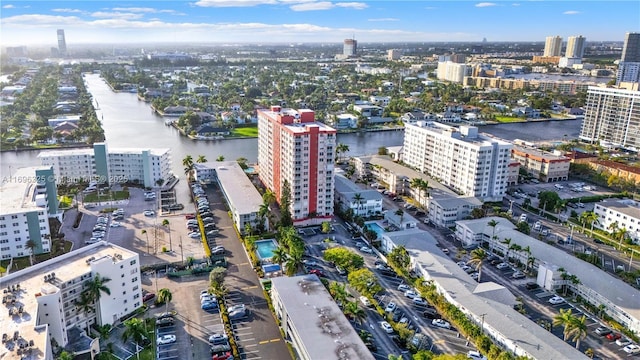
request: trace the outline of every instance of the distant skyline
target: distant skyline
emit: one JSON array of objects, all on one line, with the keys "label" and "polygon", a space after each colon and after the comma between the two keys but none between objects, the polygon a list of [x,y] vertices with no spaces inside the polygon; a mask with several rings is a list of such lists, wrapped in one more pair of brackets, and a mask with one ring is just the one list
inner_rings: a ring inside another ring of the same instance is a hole
[{"label": "distant skyline", "polygon": [[490,42],[510,41],[544,43],[546,37],[558,35],[565,41],[569,36],[582,35],[588,41],[623,41],[626,32],[640,32],[640,1],[467,1],[463,0],[441,1],[329,1],[307,0],[237,0],[151,1],[140,0],[118,1],[17,1],[3,0],[0,19],[3,46],[30,45],[57,46],[56,29],[64,29],[68,49],[85,44],[178,43],[305,43],[313,42],[341,43],[344,39],[354,37],[359,43],[374,42],[480,42],[485,38]]}]

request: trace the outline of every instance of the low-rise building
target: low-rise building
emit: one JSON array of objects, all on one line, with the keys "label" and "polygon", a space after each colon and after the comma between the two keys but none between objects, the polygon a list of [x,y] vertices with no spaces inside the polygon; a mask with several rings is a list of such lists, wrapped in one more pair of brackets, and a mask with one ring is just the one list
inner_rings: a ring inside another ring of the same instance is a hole
[{"label": "low-rise building", "polygon": [[264,203],[261,196],[247,175],[237,162],[233,161],[194,163],[195,178],[197,182],[210,183],[214,182],[218,184],[229,206],[234,224],[239,232],[244,234],[247,224],[253,228],[259,227],[261,221],[265,231],[269,229],[269,222],[263,217],[259,216],[260,207]]},{"label": "low-rise building", "polygon": [[[456,226],[456,238],[465,244],[473,241],[477,244],[486,243],[491,252],[502,254],[514,261],[538,270],[537,284],[547,290],[555,291],[566,285],[574,293],[594,306],[605,305],[604,312],[618,322],[632,331],[640,331],[640,297],[636,296],[637,290],[619,279],[610,275],[601,269],[576,257],[572,254],[527,235],[516,230],[516,226],[506,219],[498,217],[490,217],[481,219],[457,221]],[[563,271],[570,275],[575,275],[579,281],[573,281],[562,275]],[[497,221],[497,226],[489,226],[490,221]],[[518,245],[517,250],[512,247]]]},{"label": "low-rise building", "polygon": [[476,282],[439,248],[436,239],[427,232],[416,229],[383,234],[382,247],[384,252],[388,253],[396,247],[402,246],[406,248],[410,258],[410,265],[414,271],[427,281],[431,281],[438,292],[450,303],[462,311],[469,319],[477,324],[496,343],[519,356],[535,359],[588,359],[585,355],[512,308],[517,302],[515,296],[504,287],[493,282]]},{"label": "low-rise building", "polygon": [[520,164],[521,168],[537,179],[545,182],[566,181],[568,178],[571,159],[560,154],[551,153],[534,148],[518,146],[514,145],[511,154],[512,159]]},{"label": "low-rise building", "polygon": [[598,217],[597,221],[593,222],[594,227],[606,231],[610,231],[615,222],[617,229],[624,229],[627,231],[626,235],[636,244],[640,239],[640,203],[630,199],[618,200],[608,199],[603,202],[595,203],[594,212]]},{"label": "low-rise building", "polygon": [[[106,242],[99,242],[4,276],[2,280],[3,294],[3,304],[9,309],[0,313],[3,334],[9,337],[8,341],[0,349],[0,358],[7,360],[20,360],[29,355],[28,359],[37,360],[54,360],[52,343],[56,343],[75,356],[84,355],[91,359],[100,352],[99,339],[90,337],[85,333],[93,325],[117,324],[123,318],[142,306],[142,295],[139,257],[137,253]],[[103,292],[93,298],[87,289],[89,283],[95,280],[99,277],[110,291],[110,295]],[[78,306],[85,301],[88,306]]]},{"label": "low-rise building", "polygon": [[370,189],[362,189],[352,181],[341,175],[337,174],[335,176],[335,200],[342,211],[346,211],[350,208],[353,212],[354,216],[371,217],[369,216],[379,215],[382,213],[383,197],[381,193],[376,190]]},{"label": "low-rise building", "polygon": [[290,342],[298,358],[304,360],[324,359],[328,358],[374,360],[373,356],[319,279],[316,275],[303,275],[292,277],[276,277],[271,280],[272,285],[270,294],[276,318],[281,326],[285,339]]},{"label": "low-rise building", "polygon": [[48,218],[58,216],[58,202],[55,177],[51,168],[30,167],[18,169],[15,173],[10,175],[0,188],[1,193],[0,200],[0,257],[2,260],[51,252],[51,237]]},{"label": "low-rise building", "polygon": [[427,215],[430,222],[437,227],[445,227],[447,228],[454,227],[456,221],[465,219],[471,216],[473,209],[482,207],[483,202],[474,197],[442,197],[440,198],[433,198],[429,200],[429,203]]},{"label": "low-rise building", "polygon": [[125,148],[109,149],[106,142],[94,144],[92,149],[79,149],[44,151],[37,155],[43,166],[52,166],[56,177],[69,182],[88,182],[93,180],[109,184],[129,182],[142,184],[146,187],[158,187],[174,178],[171,168],[171,149]]}]

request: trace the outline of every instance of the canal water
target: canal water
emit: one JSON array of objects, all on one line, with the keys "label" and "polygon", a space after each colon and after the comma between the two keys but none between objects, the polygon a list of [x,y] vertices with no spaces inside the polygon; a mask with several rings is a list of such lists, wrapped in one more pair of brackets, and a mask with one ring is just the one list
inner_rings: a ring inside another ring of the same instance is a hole
[{"label": "canal water", "polygon": [[[88,91],[92,94],[98,117],[102,122],[109,148],[133,147],[148,148],[170,148],[172,152],[172,169],[176,175],[183,175],[182,159],[189,154],[195,158],[200,155],[205,155],[210,162],[223,155],[226,160],[234,160],[243,156],[250,162],[257,162],[257,139],[245,139],[202,141],[194,141],[180,135],[176,129],[165,125],[163,118],[154,113],[148,104],[138,100],[136,94],[126,93],[114,93],[98,74],[86,74],[85,80]],[[561,140],[565,134],[570,138],[576,138],[579,133],[581,121],[577,120],[517,124],[507,124],[482,126],[480,130],[508,140],[520,139],[528,141]],[[361,133],[339,134],[337,138],[338,142],[348,145],[350,150],[346,156],[357,156],[376,153],[380,146],[398,146],[403,144],[403,131],[362,132]],[[37,158],[39,150],[18,152],[12,151],[0,153],[0,169],[4,176],[20,167],[41,165]]]}]

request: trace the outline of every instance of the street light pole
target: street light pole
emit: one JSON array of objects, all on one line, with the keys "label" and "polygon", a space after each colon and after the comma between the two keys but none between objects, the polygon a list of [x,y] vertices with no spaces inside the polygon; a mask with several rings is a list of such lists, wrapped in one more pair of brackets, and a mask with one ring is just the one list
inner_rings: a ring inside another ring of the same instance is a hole
[{"label": "street light pole", "polygon": [[481,319],[481,333],[484,334],[484,324],[485,316],[488,314],[484,313],[480,315]]}]

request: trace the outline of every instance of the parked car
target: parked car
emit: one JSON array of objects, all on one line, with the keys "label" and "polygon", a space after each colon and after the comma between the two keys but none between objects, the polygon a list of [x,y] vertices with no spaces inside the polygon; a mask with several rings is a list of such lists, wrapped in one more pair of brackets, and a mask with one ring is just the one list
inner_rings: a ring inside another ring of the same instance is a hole
[{"label": "parked car", "polygon": [[388,322],[384,321],[382,321],[381,323],[380,321],[380,326],[386,333],[391,334],[395,331],[393,329],[391,326]]},{"label": "parked car", "polygon": [[440,319],[441,317],[434,308],[427,308],[423,313],[423,315],[425,318],[436,319]]},{"label": "parked car", "polygon": [[164,335],[157,338],[157,344],[161,345],[166,344],[168,344],[176,342],[176,336],[172,334],[166,334],[168,335]]},{"label": "parked car", "polygon": [[613,331],[608,328],[604,327],[598,327],[595,331],[595,333],[601,336],[605,336],[611,333]]},{"label": "parked car", "polygon": [[592,240],[595,242],[593,243],[599,244],[603,244],[605,243],[601,240],[596,238],[597,239]]},{"label": "parked car", "polygon": [[394,302],[389,302],[385,308],[385,312],[394,312],[397,307],[397,306]]},{"label": "parked car", "polygon": [[418,296],[417,292],[413,290],[408,290],[404,292],[404,296],[408,298],[413,299]]},{"label": "parked car", "polygon": [[108,226],[113,227],[120,227],[123,225],[119,222],[115,221],[113,222]]},{"label": "parked car", "polygon": [[496,267],[498,269],[502,270],[506,269],[510,267],[508,263],[502,262],[503,263],[499,263]]},{"label": "parked car", "polygon": [[154,298],[155,297],[155,293],[148,293],[143,296],[143,302],[149,301],[150,300]]},{"label": "parked car", "polygon": [[216,255],[224,254],[226,252],[225,248],[221,246],[218,246],[211,250],[211,254]]},{"label": "parked car", "polygon": [[527,282],[525,286],[526,289],[529,290],[533,290],[539,288],[539,285],[537,283],[533,282]]},{"label": "parked car", "polygon": [[371,254],[373,253],[372,249],[366,246],[360,247],[359,251],[366,253]]},{"label": "parked car", "polygon": [[449,329],[451,328],[451,324],[446,321],[441,319],[433,319],[431,323],[433,325],[437,327]]},{"label": "parked car", "polygon": [[515,279],[519,279],[527,277],[526,276],[523,272],[517,271],[513,273],[511,277]]},{"label": "parked car", "polygon": [[626,338],[622,338],[618,339],[615,341],[616,345],[621,346],[625,346],[630,344],[633,342],[630,339],[625,337]]},{"label": "parked car", "polygon": [[313,269],[309,271],[309,274],[314,274],[320,277],[324,277],[325,276],[321,270],[317,269]]},{"label": "parked car", "polygon": [[201,303],[202,304],[206,302],[216,302],[217,300],[216,296],[207,294],[207,295],[202,296],[200,297]]},{"label": "parked car", "polygon": [[171,326],[174,325],[174,318],[170,317],[166,317],[166,318],[157,319],[156,322],[156,326],[159,327]]},{"label": "parked car", "polygon": [[201,309],[204,310],[211,310],[219,308],[217,302],[206,302],[201,304]]},{"label": "parked car", "polygon": [[229,312],[228,316],[229,318],[229,320],[237,320],[242,319],[248,316],[249,312],[249,310],[244,308]]},{"label": "parked car", "polygon": [[469,352],[468,350],[467,357],[468,359],[477,360],[487,360],[487,358],[480,353],[480,352],[472,350],[470,350]]},{"label": "parked car", "polygon": [[201,234],[198,232],[192,232],[188,234],[189,237],[195,239],[199,238],[200,236],[201,238]]},{"label": "parked car", "polygon": [[413,304],[417,306],[421,306],[423,307],[428,306],[428,303],[421,297],[417,296],[413,298]]},{"label": "parked car", "polygon": [[187,214],[185,215],[185,219],[189,220],[197,218],[196,217],[196,215],[192,213]]},{"label": "parked car", "polygon": [[219,334],[217,333],[209,336],[209,343],[213,344],[214,345],[224,344],[228,342],[228,337],[226,334],[222,333]]},{"label": "parked car", "polygon": [[409,285],[405,284],[400,284],[397,289],[404,292],[405,291],[411,290],[411,287]]},{"label": "parked car", "polygon": [[623,350],[624,351],[629,354],[635,354],[640,353],[640,346],[639,346],[635,344],[629,344],[624,347]]},{"label": "parked car", "polygon": [[565,302],[565,299],[559,296],[555,296],[548,300],[548,302],[554,305],[556,305],[561,304]]},{"label": "parked car", "polygon": [[364,296],[360,296],[359,299],[364,306],[368,307],[372,306],[372,304],[370,300],[366,297]]},{"label": "parked car", "polygon": [[606,337],[608,340],[613,341],[620,339],[622,337],[620,333],[610,332],[612,333],[607,334]]},{"label": "parked car", "polygon": [[146,210],[142,213],[146,216],[150,217],[155,216],[155,212],[151,210]]}]

